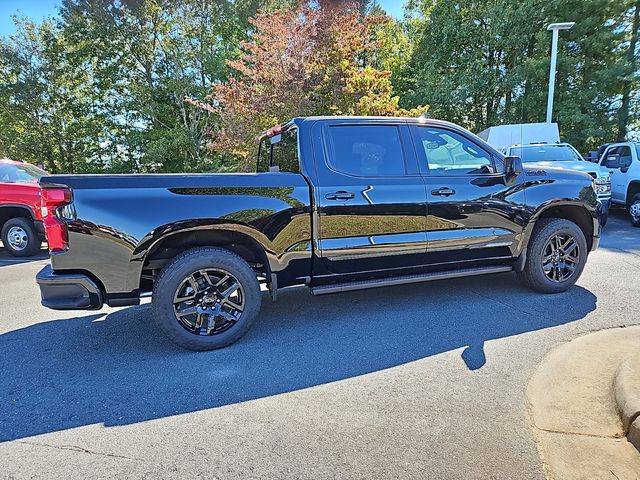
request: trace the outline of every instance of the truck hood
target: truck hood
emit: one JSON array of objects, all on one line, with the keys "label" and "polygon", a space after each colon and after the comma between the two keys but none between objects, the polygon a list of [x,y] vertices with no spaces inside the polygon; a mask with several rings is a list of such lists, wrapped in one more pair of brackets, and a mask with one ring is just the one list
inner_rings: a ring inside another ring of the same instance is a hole
[{"label": "truck hood", "polygon": [[578,171],[587,173],[593,176],[602,177],[606,177],[609,173],[601,169],[598,164],[585,161],[541,161],[537,162],[525,162],[524,167],[528,169],[558,169]]}]

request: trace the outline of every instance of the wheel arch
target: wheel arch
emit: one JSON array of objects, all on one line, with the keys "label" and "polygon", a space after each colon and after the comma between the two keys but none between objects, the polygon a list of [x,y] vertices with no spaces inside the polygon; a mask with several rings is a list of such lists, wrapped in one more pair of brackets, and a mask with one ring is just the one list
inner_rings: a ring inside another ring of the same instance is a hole
[{"label": "wheel arch", "polygon": [[630,206],[632,201],[635,196],[636,195],[640,193],[640,180],[635,180],[630,182],[627,189],[626,200],[626,206]]},{"label": "wheel arch", "polygon": [[154,278],[165,265],[182,252],[199,247],[219,247],[230,251],[238,255],[253,267],[257,274],[262,274],[270,283],[271,267],[269,261],[268,250],[263,240],[256,238],[249,227],[240,225],[229,226],[209,225],[201,225],[171,230],[162,235],[156,237],[143,249],[137,251],[135,257],[138,261],[139,268],[140,288],[144,291],[149,289]]},{"label": "wheel arch", "polygon": [[30,207],[24,205],[14,204],[2,204],[0,207],[0,230],[3,228],[6,221],[12,218],[27,218],[33,222],[35,219],[34,213]]},{"label": "wheel arch", "polygon": [[576,224],[581,230],[585,237],[589,252],[593,247],[594,237],[596,230],[597,221],[592,213],[580,203],[570,203],[553,203],[545,206],[537,211],[532,221],[533,227],[539,219],[546,218],[560,218],[568,220]]}]

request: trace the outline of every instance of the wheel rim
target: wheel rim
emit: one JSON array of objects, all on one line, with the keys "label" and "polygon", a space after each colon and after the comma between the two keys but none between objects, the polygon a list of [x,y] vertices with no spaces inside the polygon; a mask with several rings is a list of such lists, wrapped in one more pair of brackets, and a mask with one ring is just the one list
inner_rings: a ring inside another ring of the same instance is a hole
[{"label": "wheel rim", "polygon": [[576,240],[571,234],[557,234],[550,238],[543,251],[542,266],[544,272],[548,279],[554,282],[563,282],[570,278],[575,272],[579,264],[581,252]]},{"label": "wheel rim", "polygon": [[232,327],[241,319],[245,306],[245,294],[240,282],[231,274],[224,270],[216,268],[196,271],[181,282],[174,295],[173,304],[175,318],[185,329],[196,335],[210,336],[220,334]]},{"label": "wheel rim", "polygon": [[639,221],[640,219],[640,201],[636,201],[630,206],[629,210],[631,215],[635,221]]},{"label": "wheel rim", "polygon": [[7,240],[11,248],[18,251],[22,251],[27,247],[28,243],[28,239],[27,232],[21,227],[17,226],[13,226],[8,230],[7,235]]}]

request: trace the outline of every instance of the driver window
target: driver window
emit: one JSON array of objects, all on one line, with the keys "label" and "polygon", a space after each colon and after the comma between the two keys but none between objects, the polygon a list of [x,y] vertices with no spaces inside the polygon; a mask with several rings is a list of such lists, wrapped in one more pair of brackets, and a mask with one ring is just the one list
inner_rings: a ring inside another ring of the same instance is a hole
[{"label": "driver window", "polygon": [[494,173],[492,158],[490,154],[463,136],[451,131],[437,128],[416,126],[411,129],[417,138],[418,148],[418,155],[427,166],[430,175],[448,176],[453,175],[478,175]]},{"label": "driver window", "polygon": [[625,168],[631,165],[632,162],[631,149],[629,146],[621,146],[619,149],[620,159],[620,163],[621,167]]}]

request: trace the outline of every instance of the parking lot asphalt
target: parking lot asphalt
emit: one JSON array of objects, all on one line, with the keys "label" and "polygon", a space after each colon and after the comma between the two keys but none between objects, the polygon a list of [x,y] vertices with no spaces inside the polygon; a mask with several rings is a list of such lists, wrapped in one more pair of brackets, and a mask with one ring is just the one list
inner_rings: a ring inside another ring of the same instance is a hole
[{"label": "parking lot asphalt", "polygon": [[95,312],[52,312],[40,306],[34,275],[47,261],[16,263],[0,252],[0,478],[416,478],[544,478],[544,471],[528,421],[525,388],[534,368],[551,348],[590,331],[640,323],[640,307],[636,291],[640,270],[640,229],[633,229],[623,211],[613,211],[599,250],[592,254],[579,284],[564,294],[547,296],[528,291],[510,274],[400,286],[314,298],[303,288],[283,290],[275,304],[264,293],[262,315],[245,338],[226,349],[201,354],[178,349],[155,330],[148,305]]}]

